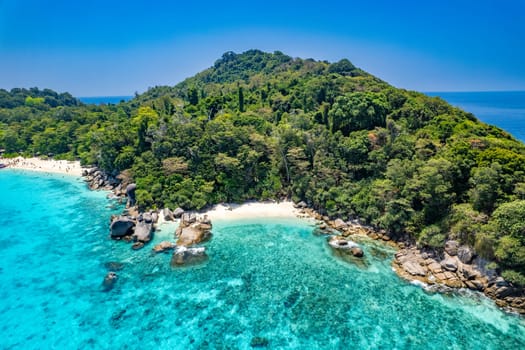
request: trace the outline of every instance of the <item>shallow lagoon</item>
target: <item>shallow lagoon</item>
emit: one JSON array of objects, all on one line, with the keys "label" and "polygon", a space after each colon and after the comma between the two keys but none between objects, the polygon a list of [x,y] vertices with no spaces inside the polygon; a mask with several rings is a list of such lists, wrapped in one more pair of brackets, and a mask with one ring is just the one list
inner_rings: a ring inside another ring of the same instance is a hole
[{"label": "shallow lagoon", "polygon": [[[372,242],[363,245],[367,261],[364,267],[348,263],[332,255],[324,237],[315,235],[309,221],[297,219],[215,221],[212,240],[206,244],[210,258],[204,265],[174,270],[169,266],[170,254],[153,255],[149,249],[157,242],[172,237],[172,228],[161,228],[151,245],[137,252],[131,250],[129,244],[108,240],[109,216],[119,210],[105,198],[105,193],[88,191],[81,180],[69,177],[3,170],[0,174],[0,224],[2,228],[0,275],[1,348],[135,348],[196,349],[249,348],[254,336],[271,348],[314,348],[331,349],[348,348],[473,349],[516,349],[525,347],[525,320],[502,312],[491,301],[477,294],[457,295],[428,294],[419,287],[401,280],[390,269],[393,250]],[[116,287],[108,293],[100,288],[109,261],[123,264]]]}]

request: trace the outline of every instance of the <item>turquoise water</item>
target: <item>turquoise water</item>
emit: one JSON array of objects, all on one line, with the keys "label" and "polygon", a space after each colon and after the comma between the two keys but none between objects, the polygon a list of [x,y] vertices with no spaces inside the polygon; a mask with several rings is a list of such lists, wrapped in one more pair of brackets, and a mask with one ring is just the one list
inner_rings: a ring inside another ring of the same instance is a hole
[{"label": "turquoise water", "polygon": [[97,96],[95,97],[79,97],[78,99],[82,102],[86,104],[117,104],[121,102],[122,101],[127,101],[131,100],[134,96]]},{"label": "turquoise water", "polygon": [[497,126],[505,130],[521,141],[525,143],[525,91],[499,91],[495,92],[436,92],[426,93],[430,96],[439,96],[451,104],[474,114],[477,118],[486,123]]},{"label": "turquoise water", "polygon": [[[0,267],[0,349],[242,349],[249,348],[254,336],[266,340],[269,348],[298,349],[475,349],[525,349],[525,323],[523,319],[502,312],[489,300],[476,294],[468,296],[428,294],[418,287],[400,280],[390,269],[393,250],[373,242],[363,243],[367,263],[358,265],[344,261],[332,255],[324,237],[315,235],[309,222],[298,219],[223,221],[214,222],[213,237],[207,244],[210,259],[205,264],[189,268],[170,268],[170,254],[153,255],[148,247],[135,253],[128,244],[108,240],[109,215],[117,211],[103,192],[89,192],[82,181],[75,178],[0,170],[0,225],[2,232]],[[100,287],[110,261],[124,264],[115,288],[106,293]],[[153,243],[172,237],[172,229],[164,227],[156,235]]]}]

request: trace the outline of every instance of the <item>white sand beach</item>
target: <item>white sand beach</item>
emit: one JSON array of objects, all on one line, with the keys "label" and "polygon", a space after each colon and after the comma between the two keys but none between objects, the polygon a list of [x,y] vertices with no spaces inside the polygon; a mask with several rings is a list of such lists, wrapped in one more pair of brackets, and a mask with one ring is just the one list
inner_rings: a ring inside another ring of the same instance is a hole
[{"label": "white sand beach", "polygon": [[82,176],[82,168],[79,161],[53,160],[54,159],[27,158],[20,157],[12,158],[0,158],[0,163],[5,164],[8,168],[33,171],[63,174],[78,176]]},{"label": "white sand beach", "polygon": [[212,220],[236,219],[268,217],[269,218],[291,218],[299,216],[299,210],[294,207],[292,201],[274,202],[266,201],[268,202],[249,202],[242,204],[220,204],[215,206],[210,210],[205,213]]}]

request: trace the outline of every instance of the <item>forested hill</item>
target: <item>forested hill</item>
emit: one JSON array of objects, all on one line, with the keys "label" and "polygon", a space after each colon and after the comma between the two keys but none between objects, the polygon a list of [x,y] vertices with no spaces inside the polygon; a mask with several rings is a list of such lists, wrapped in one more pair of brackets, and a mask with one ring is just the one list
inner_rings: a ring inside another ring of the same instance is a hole
[{"label": "forested hill", "polygon": [[395,88],[356,67],[347,59],[335,63],[292,58],[279,52],[273,54],[252,50],[241,54],[227,53],[210,68],[172,87],[156,87],[128,102],[109,106],[80,106],[64,105],[40,109],[30,103],[13,107],[2,105],[0,111],[0,147],[11,153],[23,150],[26,154],[51,153],[67,158],[79,157],[84,164],[96,164],[110,172],[125,172],[136,181],[138,202],[143,207],[181,207],[199,209],[216,202],[287,197],[304,201],[328,215],[360,219],[399,236],[407,234],[420,245],[441,249],[446,239],[452,238],[475,247],[477,253],[496,262],[507,279],[525,284],[525,146],[502,130],[479,122],[473,115],[451,106],[441,99]]}]

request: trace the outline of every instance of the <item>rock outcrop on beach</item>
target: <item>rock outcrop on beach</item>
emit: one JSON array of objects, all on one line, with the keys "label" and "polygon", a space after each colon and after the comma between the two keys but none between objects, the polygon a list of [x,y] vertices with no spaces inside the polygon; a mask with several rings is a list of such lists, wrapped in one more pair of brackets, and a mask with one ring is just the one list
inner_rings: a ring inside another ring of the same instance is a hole
[{"label": "rock outcrop on beach", "polygon": [[148,223],[144,221],[138,221],[135,227],[134,232],[132,235],[132,237],[135,241],[139,241],[145,243],[150,241],[152,237],[153,226],[152,222]]},{"label": "rock outcrop on beach", "polygon": [[200,263],[208,259],[205,247],[195,247],[195,245],[202,243],[210,239],[212,226],[211,222],[206,215],[199,217],[194,213],[185,213],[181,213],[181,218],[180,223],[175,233],[176,243],[167,242],[163,242],[154,247],[154,252],[165,252],[174,249],[171,261],[171,266],[176,267],[192,265]]},{"label": "rock outcrop on beach", "polygon": [[185,212],[182,208],[178,207],[173,211],[173,217],[176,218],[180,218]]},{"label": "rock outcrop on beach", "polygon": [[415,247],[402,249],[396,253],[393,263],[394,270],[402,277],[408,280],[417,280],[429,285],[441,285],[453,288],[465,288],[482,292],[495,300],[497,305],[501,307],[506,307],[525,315],[525,299],[523,295],[523,288],[514,286],[497,275],[495,271],[487,270],[484,261],[479,258],[475,258],[472,249],[468,247],[460,246],[455,241],[449,241],[445,246],[445,250],[441,255],[431,251],[423,251]]},{"label": "rock outcrop on beach", "polygon": [[162,209],[161,214],[162,214],[165,221],[173,221],[176,219],[180,218],[185,212],[182,208],[178,207],[176,209],[172,211],[168,208],[166,208]]},{"label": "rock outcrop on beach", "polygon": [[163,218],[165,221],[174,221],[175,217],[174,219],[173,213],[169,208],[165,208],[161,210],[163,211],[162,212]]},{"label": "rock outcrop on beach", "polygon": [[155,223],[159,216],[155,212],[139,213],[134,206],[126,209],[124,214],[114,217],[111,222],[110,227],[110,237],[117,240],[122,240],[128,242],[133,242],[132,249],[137,250],[142,248],[152,239],[155,228]]},{"label": "rock outcrop on beach", "polygon": [[96,167],[89,168],[84,168],[82,171],[82,175],[90,188],[94,190],[115,190],[119,186],[120,182],[117,178],[103,171]]},{"label": "rock outcrop on beach", "polygon": [[153,220],[151,214],[142,214],[144,215],[139,215],[132,237],[135,241],[146,243],[150,241],[152,237],[153,227]]},{"label": "rock outcrop on beach", "polygon": [[136,190],[137,187],[135,183],[132,183],[126,186],[126,194],[128,198],[128,201],[126,206],[129,207],[135,206],[136,202],[136,198],[135,194]]},{"label": "rock outcrop on beach", "polygon": [[192,213],[184,213],[181,218],[181,221],[175,233],[177,239],[176,246],[183,246],[187,247],[207,241],[211,238],[211,232],[212,226],[211,222],[206,215],[201,218],[197,218],[196,214]]}]

